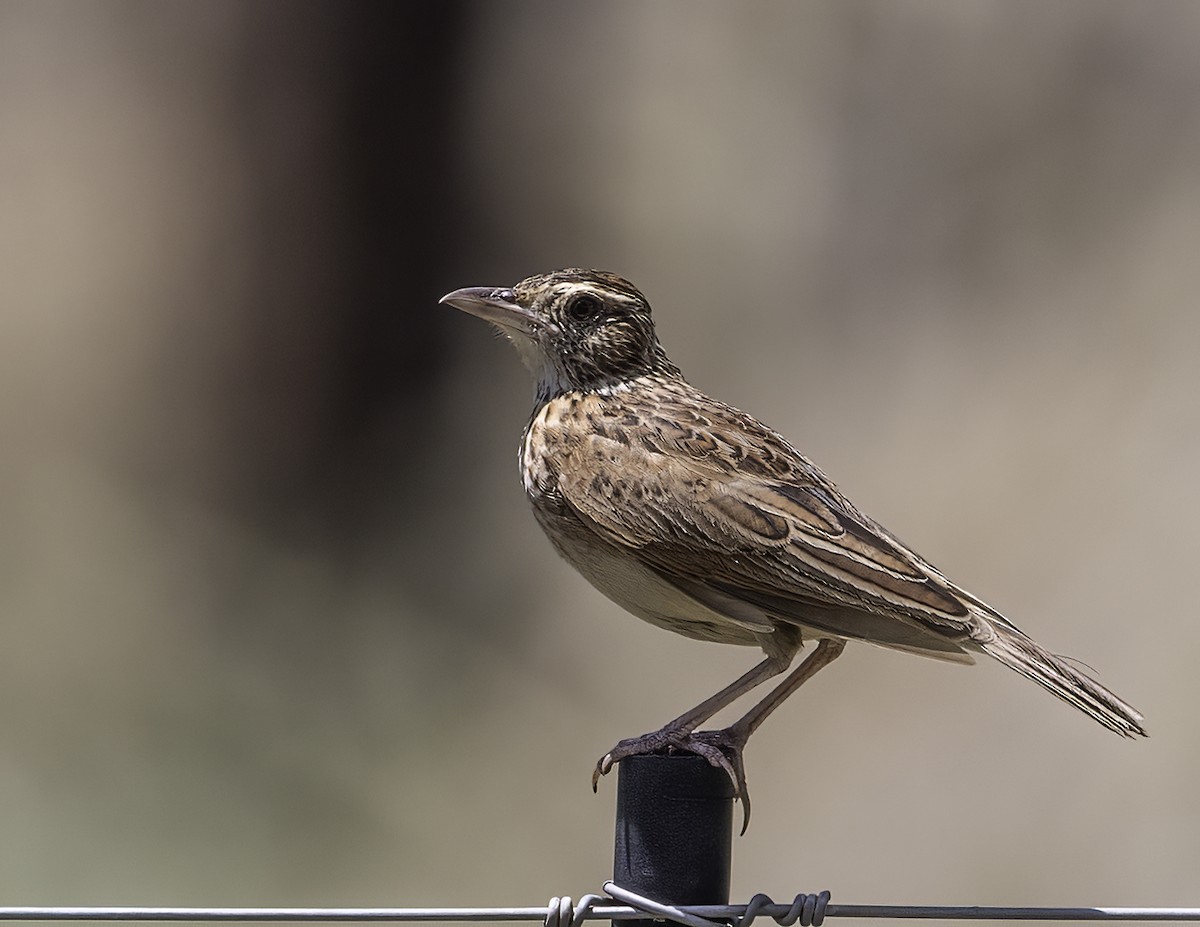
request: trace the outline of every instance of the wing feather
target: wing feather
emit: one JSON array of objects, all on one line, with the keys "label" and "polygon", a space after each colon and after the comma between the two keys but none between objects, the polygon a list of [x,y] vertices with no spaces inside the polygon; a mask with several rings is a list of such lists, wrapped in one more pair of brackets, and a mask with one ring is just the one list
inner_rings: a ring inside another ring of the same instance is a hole
[{"label": "wing feather", "polygon": [[734,439],[709,425],[701,437],[665,416],[646,443],[610,421],[558,449],[566,457],[558,469],[558,490],[563,500],[590,529],[619,545],[678,588],[710,605],[724,602],[724,610],[733,617],[733,602],[746,603],[773,619],[829,633],[962,660],[960,642],[969,639],[974,621],[966,604],[933,568],[858,513],[819,471],[775,435],[770,466],[745,467],[745,460],[723,450]]}]

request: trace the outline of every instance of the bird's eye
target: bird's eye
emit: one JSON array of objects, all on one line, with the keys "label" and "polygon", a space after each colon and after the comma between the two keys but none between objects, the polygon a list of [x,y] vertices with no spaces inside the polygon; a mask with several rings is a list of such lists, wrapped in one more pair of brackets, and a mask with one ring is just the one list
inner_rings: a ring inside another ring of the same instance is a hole
[{"label": "bird's eye", "polygon": [[587,294],[580,294],[571,298],[566,305],[565,309],[568,316],[572,321],[579,323],[590,321],[594,319],[600,314],[602,307],[601,301],[597,297]]}]

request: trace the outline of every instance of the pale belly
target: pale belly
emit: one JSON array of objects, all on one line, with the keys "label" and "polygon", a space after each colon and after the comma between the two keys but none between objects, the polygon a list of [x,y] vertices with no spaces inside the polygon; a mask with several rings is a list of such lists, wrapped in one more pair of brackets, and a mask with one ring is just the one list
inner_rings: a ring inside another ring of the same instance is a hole
[{"label": "pale belly", "polygon": [[693,639],[740,645],[762,645],[761,635],[744,627],[673,586],[652,570],[598,538],[581,536],[578,524],[571,524],[572,517],[559,515],[535,505],[535,515],[560,555],[605,596],[636,616],[652,624]]}]

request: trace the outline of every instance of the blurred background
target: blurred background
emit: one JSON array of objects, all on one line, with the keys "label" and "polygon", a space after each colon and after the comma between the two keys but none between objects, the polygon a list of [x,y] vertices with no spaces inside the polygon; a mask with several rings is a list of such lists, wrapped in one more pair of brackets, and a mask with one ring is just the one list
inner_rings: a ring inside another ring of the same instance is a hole
[{"label": "blurred background", "polygon": [[1195,571],[1200,560],[1200,314],[1200,6],[1189,2],[896,2],[425,3],[2,0],[0,29],[0,904],[528,904],[596,890],[610,871],[615,778],[589,791],[591,764],[617,739],[654,728],[749,668],[757,654],[675,638],[624,615],[558,561],[527,510],[514,463],[531,387],[513,351],[477,321],[436,304],[444,292],[573,265],[609,268],[635,281],[651,299],[665,345],[694,383],[770,422],[827,470],[859,505],[1050,648],[1076,656],[1147,715],[1151,739],[1125,743],[1000,666],[954,667],[857,645],[768,722],[747,751],[755,820],[735,846],[734,899],[828,888],[842,902],[1200,905]]}]

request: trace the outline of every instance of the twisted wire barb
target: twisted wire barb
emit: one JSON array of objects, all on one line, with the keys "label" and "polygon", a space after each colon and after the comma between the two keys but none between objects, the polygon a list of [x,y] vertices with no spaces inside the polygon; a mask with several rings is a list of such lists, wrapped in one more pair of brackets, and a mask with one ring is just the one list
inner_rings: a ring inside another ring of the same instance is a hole
[{"label": "twisted wire barb", "polygon": [[582,923],[591,915],[591,911],[594,905],[605,900],[603,896],[592,894],[586,894],[581,898],[577,907],[573,906],[571,896],[555,897],[550,900],[544,922],[544,927],[581,927]]},{"label": "twisted wire barb", "polygon": [[830,894],[827,890],[816,894],[797,894],[789,908],[782,914],[770,914],[766,908],[776,909],[783,906],[775,903],[768,895],[761,893],[754,895],[746,906],[744,915],[735,922],[735,927],[749,927],[760,913],[766,913],[781,927],[790,927],[798,922],[803,927],[821,927],[826,915]]}]

